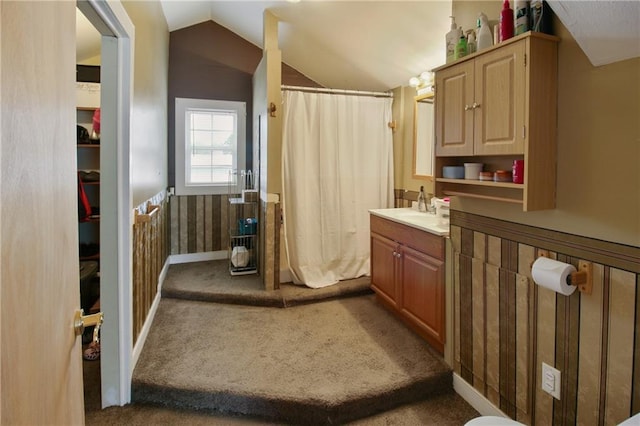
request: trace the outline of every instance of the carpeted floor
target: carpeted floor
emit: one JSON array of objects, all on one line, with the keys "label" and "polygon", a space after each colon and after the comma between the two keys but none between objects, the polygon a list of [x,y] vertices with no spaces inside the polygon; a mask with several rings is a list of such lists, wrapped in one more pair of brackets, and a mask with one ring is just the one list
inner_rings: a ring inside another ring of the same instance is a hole
[{"label": "carpeted floor", "polygon": [[[221,272],[226,264],[219,261],[171,266],[165,285],[162,301],[133,377],[133,405],[100,410],[99,397],[90,389],[86,395],[86,424],[231,424],[289,424],[426,425],[461,425],[479,414],[451,390],[451,370],[426,343],[379,305],[362,282],[339,284],[323,295],[316,290],[297,286],[283,287],[277,296],[264,295],[255,276],[231,277]],[[99,378],[99,362],[85,363],[85,378]],[[263,300],[280,300],[280,304],[265,304]],[[232,304],[209,301],[234,299]],[[282,310],[266,306],[294,306]]]},{"label": "carpeted floor", "polygon": [[280,307],[288,307],[332,299],[367,294],[371,294],[369,277],[364,277],[343,281],[336,285],[318,289],[311,289],[305,286],[288,283],[281,284],[279,289],[272,291],[263,290],[259,275],[250,275],[230,276],[228,268],[228,261],[224,260],[202,262],[172,265],[163,284],[162,298],[174,298],[233,304]]}]

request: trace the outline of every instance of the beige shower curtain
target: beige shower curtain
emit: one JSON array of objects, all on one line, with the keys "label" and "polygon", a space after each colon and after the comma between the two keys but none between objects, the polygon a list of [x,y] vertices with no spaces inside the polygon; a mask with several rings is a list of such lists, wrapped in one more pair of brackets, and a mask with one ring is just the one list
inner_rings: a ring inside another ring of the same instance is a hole
[{"label": "beige shower curtain", "polygon": [[388,125],[391,120],[391,98],[305,92],[285,90],[283,94],[284,104],[283,133],[283,184],[282,205],[284,216],[284,241],[289,266],[295,283],[317,288],[334,284],[341,280],[368,275],[370,270],[369,209],[393,207],[393,155],[392,132]]}]

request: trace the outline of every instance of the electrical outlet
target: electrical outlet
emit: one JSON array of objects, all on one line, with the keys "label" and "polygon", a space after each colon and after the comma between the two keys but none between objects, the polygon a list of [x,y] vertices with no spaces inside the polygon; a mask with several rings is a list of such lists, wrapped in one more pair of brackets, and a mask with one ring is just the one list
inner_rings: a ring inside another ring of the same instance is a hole
[{"label": "electrical outlet", "polygon": [[561,372],[553,367],[543,362],[542,365],[542,371],[541,386],[542,390],[548,393],[560,401],[561,377]]}]

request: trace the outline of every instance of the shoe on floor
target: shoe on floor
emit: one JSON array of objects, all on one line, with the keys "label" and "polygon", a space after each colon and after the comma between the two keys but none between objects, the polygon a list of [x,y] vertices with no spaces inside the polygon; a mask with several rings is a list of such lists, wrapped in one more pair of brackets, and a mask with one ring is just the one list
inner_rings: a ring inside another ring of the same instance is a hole
[{"label": "shoe on floor", "polygon": [[96,343],[94,342],[90,344],[88,348],[84,350],[83,355],[83,359],[88,361],[92,361],[97,360],[100,358],[100,343]]}]

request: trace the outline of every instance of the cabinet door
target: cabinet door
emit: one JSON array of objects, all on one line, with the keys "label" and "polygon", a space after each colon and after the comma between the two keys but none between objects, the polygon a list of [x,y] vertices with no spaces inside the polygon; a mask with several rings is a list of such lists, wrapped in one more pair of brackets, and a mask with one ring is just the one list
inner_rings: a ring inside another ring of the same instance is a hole
[{"label": "cabinet door", "polygon": [[444,271],[443,262],[407,247],[403,247],[401,261],[403,284],[403,288],[401,306],[403,315],[415,323],[429,341],[437,349],[443,352],[445,339],[444,290]]},{"label": "cabinet door", "polygon": [[473,61],[467,61],[436,73],[436,93],[435,97],[436,113],[436,156],[460,156],[473,154],[473,110],[468,108],[474,103],[473,95],[474,87],[473,80],[474,70]]},{"label": "cabinet door", "polygon": [[371,283],[372,287],[377,294],[382,297],[395,308],[400,295],[398,281],[396,275],[396,269],[398,244],[392,240],[375,233],[371,233]]},{"label": "cabinet door", "polygon": [[474,130],[474,155],[524,154],[524,141],[525,135],[524,120],[526,96],[525,91],[525,40],[516,43],[478,57],[475,61],[475,87]]}]

